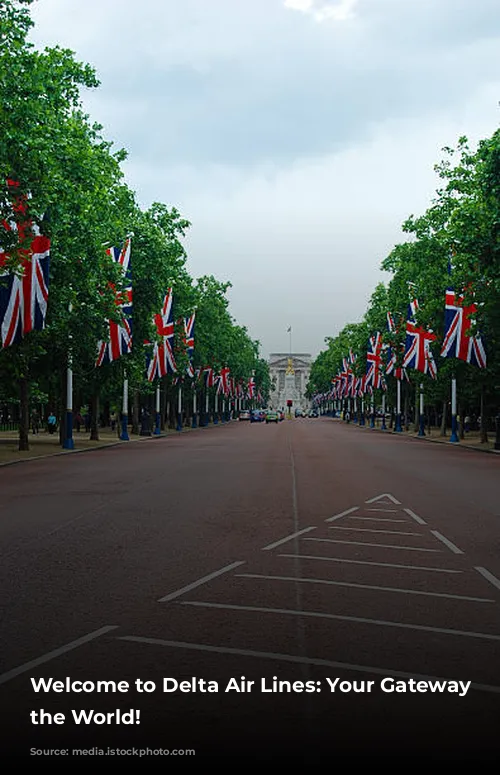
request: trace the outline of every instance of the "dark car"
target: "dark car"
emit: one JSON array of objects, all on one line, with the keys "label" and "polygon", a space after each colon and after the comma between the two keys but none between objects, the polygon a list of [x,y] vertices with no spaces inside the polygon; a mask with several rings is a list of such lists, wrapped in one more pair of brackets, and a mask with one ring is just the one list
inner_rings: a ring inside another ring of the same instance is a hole
[{"label": "dark car", "polygon": [[263,420],[263,413],[259,410],[253,410],[250,414],[250,422],[252,423],[256,422],[261,423]]}]

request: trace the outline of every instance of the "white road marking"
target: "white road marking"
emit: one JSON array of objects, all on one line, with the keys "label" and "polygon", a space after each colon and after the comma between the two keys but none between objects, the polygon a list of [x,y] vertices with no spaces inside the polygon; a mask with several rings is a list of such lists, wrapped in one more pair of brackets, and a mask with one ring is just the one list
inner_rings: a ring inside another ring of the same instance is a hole
[{"label": "white road marking", "polygon": [[393,496],[391,494],[385,493],[365,501],[365,503],[374,503],[383,499],[383,498],[387,498],[395,504],[400,505],[401,505],[400,501],[399,501]]},{"label": "white road marking", "polygon": [[290,581],[294,582],[311,583],[352,588],[367,589],[385,592],[390,592],[423,596],[429,596],[443,598],[485,603],[495,603],[496,601],[491,599],[456,595],[401,588],[396,588],[374,585],[368,585],[322,579],[289,577],[283,576],[272,576],[261,574],[235,574],[236,577],[269,580]]},{"label": "white road marking", "polygon": [[220,576],[245,563],[242,561],[237,561],[214,572],[205,576],[190,584],[159,599],[158,602],[166,602],[176,598],[189,591],[210,581],[211,580]]},{"label": "white road marking", "polygon": [[450,549],[453,553],[458,554],[463,554],[465,553],[461,550],[452,542],[439,532],[435,530],[431,530],[430,532]]},{"label": "white road marking", "polygon": [[345,544],[357,546],[364,546],[380,548],[389,548],[401,550],[432,552],[441,552],[441,550],[437,549],[414,547],[391,545],[378,544],[363,542],[345,541],[334,539],[307,538],[303,540]]},{"label": "white road marking", "polygon": [[500,635],[464,631],[423,625],[409,624],[400,622],[372,619],[368,618],[307,611],[301,611],[290,609],[269,608],[261,607],[213,603],[200,601],[179,601],[177,605],[183,605],[221,609],[253,611],[254,612],[283,614],[352,622],[364,624],[444,634],[500,642]]},{"label": "white road marking", "polygon": [[363,532],[377,533],[388,534],[418,536],[422,535],[419,533],[390,530],[363,528],[359,528],[340,526],[332,526],[328,529],[346,530],[350,531]]},{"label": "white road marking", "polygon": [[393,513],[397,513],[398,510],[393,509],[375,508],[367,508],[366,511],[384,512]]},{"label": "white road marking", "polygon": [[418,523],[418,524],[425,525],[427,524],[421,517],[414,513],[411,509],[407,508],[404,508],[404,511]]},{"label": "white road marking", "polygon": [[266,546],[261,549],[263,550],[270,550],[299,536],[317,528],[314,525],[313,527],[308,527],[294,533],[286,537]]},{"label": "white road marking", "polygon": [[0,684],[2,684],[51,660],[56,658],[61,655],[79,647],[113,630],[117,629],[117,626],[106,626],[81,637],[28,662],[18,667],[12,669],[0,675]]},{"label": "white road marking", "polygon": [[325,522],[329,522],[337,520],[355,511],[359,510],[359,506],[356,506],[349,509],[331,517],[326,519]]},{"label": "white road marking", "polygon": [[365,517],[353,516],[348,518],[352,519],[370,521],[386,522],[397,523],[402,523],[407,524],[407,520],[403,519],[382,518],[374,517]]},{"label": "white road marking", "polygon": [[[136,636],[121,636],[119,640],[144,644],[198,651],[221,654],[255,658],[317,666],[364,673],[407,679],[412,678],[416,680],[436,681],[451,680],[433,676],[422,675],[411,672],[396,671],[391,668],[384,668],[353,664],[271,652],[266,652],[186,642],[174,641]],[[471,689],[496,693],[500,693],[500,686],[471,683]]]},{"label": "white road marking", "polygon": [[[386,567],[402,569],[419,570],[458,574],[463,573],[463,570],[436,568],[437,567],[418,566],[399,564],[357,560],[319,556],[299,555],[304,559],[312,559],[329,561],[343,563],[368,565],[380,567]],[[284,554],[280,554],[279,557],[291,557],[296,555]]]},{"label": "white road marking", "polygon": [[475,566],[475,569],[494,586],[498,589],[500,589],[500,580],[487,570],[483,567]]}]

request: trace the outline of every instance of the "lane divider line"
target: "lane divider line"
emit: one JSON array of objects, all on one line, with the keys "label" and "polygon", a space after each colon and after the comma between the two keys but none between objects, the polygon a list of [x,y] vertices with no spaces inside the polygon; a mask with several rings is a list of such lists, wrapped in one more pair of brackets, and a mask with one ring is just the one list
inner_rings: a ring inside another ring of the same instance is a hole
[{"label": "lane divider line", "polygon": [[260,550],[265,551],[271,550],[303,534],[316,529],[313,525],[312,527],[308,527],[294,533],[286,537],[266,546]]},{"label": "lane divider line", "polygon": [[500,580],[487,570],[483,567],[479,566],[475,566],[475,570],[476,570],[495,587],[500,590]]},{"label": "lane divider line", "polygon": [[500,642],[500,635],[457,630],[453,629],[391,621],[381,620],[345,615],[287,609],[271,608],[230,604],[223,604],[199,601],[179,601],[178,605],[184,605],[220,609],[241,610],[253,612],[283,614],[352,622],[371,625],[381,626],[459,636]]},{"label": "lane divider line", "polygon": [[8,681],[59,656],[77,648],[109,632],[118,628],[117,626],[105,626],[79,638],[49,652],[39,657],[29,661],[0,675],[0,685]]},{"label": "lane divider line", "polygon": [[436,597],[482,603],[496,603],[494,599],[430,592],[419,590],[401,588],[397,588],[375,585],[370,585],[311,578],[301,578],[282,576],[274,576],[259,574],[244,573],[242,574],[235,574],[236,577],[256,579],[271,580],[288,581],[354,588],[415,595]]},{"label": "lane divider line", "polygon": [[[186,642],[174,641],[136,636],[120,636],[119,640],[166,647],[244,657],[251,657],[260,659],[310,665],[363,673],[406,679],[412,678],[416,680],[440,681],[455,680],[417,674],[412,672],[397,671],[393,669],[358,665],[334,661],[269,652],[262,652],[253,650],[233,648]],[[470,688],[481,691],[500,693],[500,686],[472,683]]]},{"label": "lane divider line", "polygon": [[350,531],[375,533],[396,535],[417,536],[424,537],[421,533],[400,531],[392,530],[388,530],[372,528],[359,528],[340,526],[332,526],[328,528],[330,529],[345,530]]},{"label": "lane divider line", "polygon": [[464,554],[464,552],[460,549],[452,542],[439,532],[435,530],[429,531],[439,540],[450,549],[453,553],[458,554]]},{"label": "lane divider line", "polygon": [[[388,567],[392,568],[429,571],[457,574],[463,573],[465,571],[453,569],[446,569],[434,567],[406,565],[404,564],[386,563],[370,561],[355,560],[342,558],[337,558],[313,555],[314,556],[304,555],[298,555],[303,559],[311,559],[328,561],[351,564],[357,564],[381,567]],[[285,554],[280,554],[279,557],[294,557],[297,555]]]},{"label": "lane divider line", "polygon": [[157,601],[160,602],[166,602],[175,599],[183,594],[204,584],[226,573],[243,564],[245,564],[244,561],[237,561],[201,578],[184,587],[166,595]]},{"label": "lane divider line", "polygon": [[418,524],[425,525],[427,524],[423,519],[410,509],[408,508],[404,508],[404,511],[418,523]]},{"label": "lane divider line", "polygon": [[380,548],[386,548],[402,550],[416,551],[440,553],[441,549],[414,547],[391,545],[380,544],[364,542],[350,541],[345,541],[337,539],[307,538],[306,541],[313,541],[344,544],[359,546],[364,546]]},{"label": "lane divider line", "polygon": [[359,510],[359,506],[355,506],[342,512],[329,518],[325,519],[325,522],[331,522],[339,519],[355,511]]}]

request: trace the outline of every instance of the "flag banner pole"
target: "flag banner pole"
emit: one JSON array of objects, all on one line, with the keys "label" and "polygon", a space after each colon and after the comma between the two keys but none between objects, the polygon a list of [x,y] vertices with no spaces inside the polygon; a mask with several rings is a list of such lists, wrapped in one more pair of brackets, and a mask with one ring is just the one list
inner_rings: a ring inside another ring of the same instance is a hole
[{"label": "flag banner pole", "polygon": [[459,437],[457,431],[457,401],[456,378],[453,374],[451,382],[451,412],[452,416],[451,423],[451,431],[450,442],[457,443],[459,442]]},{"label": "flag banner pole", "polygon": [[214,400],[214,409],[213,422],[215,426],[219,423],[218,406],[218,393],[216,392]]},{"label": "flag banner pole", "polygon": [[192,428],[197,428],[197,402],[196,387],[196,383],[193,383],[193,407],[192,424]]},{"label": "flag banner pole", "polygon": [[357,412],[358,412],[357,402],[357,398],[355,396],[354,398],[354,408],[353,413],[354,411],[353,418],[353,422],[356,423],[358,422],[358,416]]},{"label": "flag banner pole", "polygon": [[385,393],[383,393],[382,398],[382,421],[381,428],[382,430],[386,430],[386,424],[385,420],[386,408],[385,403],[386,405],[386,400]]},{"label": "flag banner pole", "polygon": [[161,435],[161,424],[160,401],[160,386],[158,382],[156,389],[155,404],[155,427],[152,435]]},{"label": "flag banner pole", "polygon": [[226,422],[226,401],[224,397],[222,404],[222,409],[221,422],[224,423]]},{"label": "flag banner pole", "polygon": [[374,397],[372,394],[371,398],[370,411],[370,428],[374,428],[375,426],[375,410],[374,401]]},{"label": "flag banner pole", "polygon": [[401,380],[397,379],[397,404],[396,413],[395,432],[402,432],[401,415]]},{"label": "flag banner pole", "polygon": [[124,441],[129,441],[128,428],[128,380],[125,372],[123,383],[122,409],[121,430],[120,439]]},{"label": "flag banner pole", "polygon": [[365,426],[365,405],[364,396],[361,401],[361,412],[359,420],[359,425],[361,426]]},{"label": "flag banner pole", "polygon": [[66,420],[65,437],[62,448],[71,450],[74,449],[73,428],[73,382],[72,359],[70,352],[68,358],[66,392]]},{"label": "flag banner pole", "polygon": [[181,433],[182,429],[182,383],[180,383],[178,389],[178,402],[177,421],[177,425],[176,430]]},{"label": "flag banner pole", "polygon": [[423,383],[420,383],[420,395],[419,418],[419,427],[418,436],[420,437],[425,436],[425,429],[424,406],[424,402]]},{"label": "flag banner pole", "polygon": [[205,419],[204,423],[207,427],[209,423],[210,422],[209,409],[209,394],[208,389],[206,389],[205,402]]}]

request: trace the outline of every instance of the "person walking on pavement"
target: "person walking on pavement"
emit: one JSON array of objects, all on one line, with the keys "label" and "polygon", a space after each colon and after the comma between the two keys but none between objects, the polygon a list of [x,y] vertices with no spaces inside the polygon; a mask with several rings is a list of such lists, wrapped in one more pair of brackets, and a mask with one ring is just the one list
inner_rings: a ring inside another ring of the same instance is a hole
[{"label": "person walking on pavement", "polygon": [[53,412],[52,411],[49,415],[48,420],[48,428],[49,434],[53,434],[56,428],[57,420]]}]

